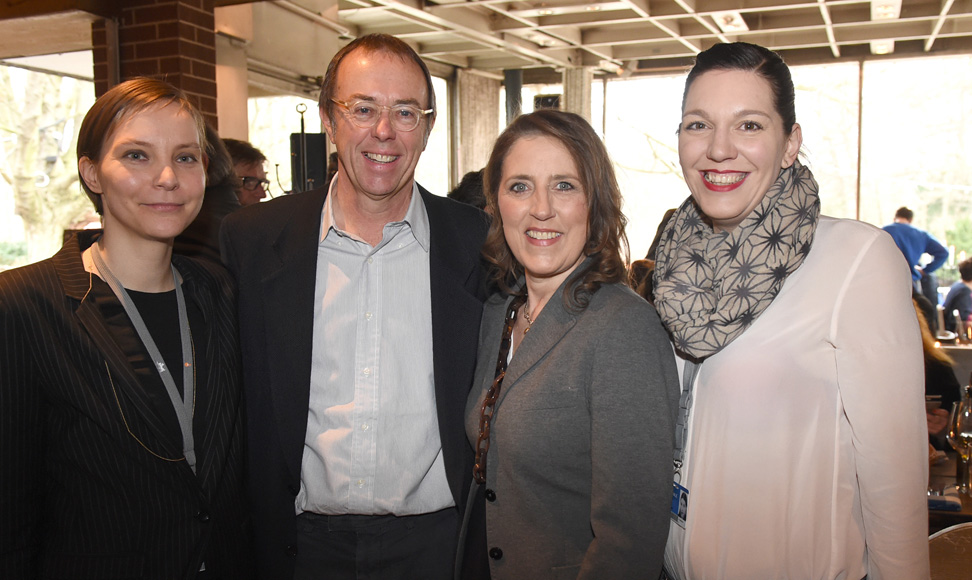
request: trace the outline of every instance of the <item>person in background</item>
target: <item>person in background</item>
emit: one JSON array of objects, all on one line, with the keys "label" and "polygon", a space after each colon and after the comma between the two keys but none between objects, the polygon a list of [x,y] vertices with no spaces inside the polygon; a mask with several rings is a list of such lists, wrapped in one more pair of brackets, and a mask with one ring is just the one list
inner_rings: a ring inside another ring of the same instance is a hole
[{"label": "person in background", "polygon": [[76,151],[82,188],[103,218],[103,231],[87,230],[71,236],[54,258],[0,274],[0,431],[0,577],[7,579],[48,578],[243,579],[252,577],[250,538],[244,490],[244,436],[234,298],[230,278],[221,267],[172,254],[173,239],[194,219],[202,203],[206,178],[204,120],[181,91],[159,79],[137,78],[117,85],[98,98],[81,123]]},{"label": "person in background", "polygon": [[241,207],[236,191],[239,180],[235,173],[231,157],[215,129],[207,123],[206,128],[206,142],[207,176],[205,194],[199,214],[182,234],[176,237],[173,249],[175,253],[220,263],[218,234],[222,221],[225,216]]},{"label": "person in background", "polygon": [[644,259],[633,261],[630,267],[628,283],[636,292],[650,302],[654,302],[653,289],[653,273],[655,262],[654,258],[664,229],[676,210],[674,207],[666,211],[656,229],[656,233],[651,243]]},{"label": "person in background", "polygon": [[469,172],[464,175],[457,187],[448,193],[447,197],[454,200],[471,205],[480,209],[485,209],[486,203],[486,199],[483,190],[483,170]]},{"label": "person in background", "polygon": [[957,309],[959,318],[967,327],[972,321],[972,257],[959,263],[958,268],[961,280],[952,285],[943,303],[944,329],[955,332],[957,328],[957,323],[954,313]]},{"label": "person in background", "polygon": [[[948,249],[927,232],[912,225],[914,215],[913,211],[904,206],[896,211],[893,223],[885,226],[881,229],[889,233],[909,265],[914,286],[916,291],[923,294],[921,280],[924,276],[929,276],[945,263],[949,255]],[[923,267],[921,261],[922,254],[928,254],[932,257],[932,261]],[[938,301],[937,296],[931,297],[926,296],[936,305]]]},{"label": "person in background", "polygon": [[[941,300],[938,290],[939,282],[936,274],[932,273],[924,273],[919,281],[920,293],[926,300],[937,308]],[[936,316],[931,327],[932,332],[935,333],[939,330],[937,326],[938,321]]]},{"label": "person in background", "polygon": [[338,171],[329,186],[240,209],[226,218],[221,234],[222,255],[240,287],[239,309],[249,438],[249,486],[252,500],[259,576],[264,580],[381,578],[437,580],[452,578],[462,506],[472,478],[473,453],[464,435],[463,408],[472,382],[483,300],[481,247],[488,226],[486,216],[477,209],[430,193],[416,183],[414,172],[436,117],[435,95],[428,68],[411,47],[390,34],[361,35],[336,53],[324,76],[319,105],[321,121],[338,154]]},{"label": "person in background", "polygon": [[953,361],[943,349],[938,346],[922,312],[917,300],[915,300],[915,307],[921,331],[924,361],[926,401],[939,403],[939,407],[931,410],[926,408],[926,416],[930,443],[937,449],[945,449],[945,433],[947,429],[950,412],[953,403],[961,399],[961,389],[953,368]]},{"label": "person in background", "polygon": [[654,260],[643,259],[633,261],[629,267],[628,278],[627,284],[637,293],[648,301],[653,303],[654,298],[652,288],[652,274],[654,267]]},{"label": "person in background", "polygon": [[912,294],[912,299],[917,307],[924,321],[934,338],[936,332],[938,313],[936,306],[931,303],[923,294],[913,291]]},{"label": "person in background", "polygon": [[666,574],[679,580],[758,578],[925,580],[929,577],[927,529],[927,428],[922,383],[921,337],[910,295],[910,278],[889,235],[863,222],[819,216],[818,187],[809,169],[797,160],[803,133],[796,121],[793,84],[788,68],[776,53],[749,43],[718,44],[699,54],[686,80],[678,138],[679,160],[691,194],[667,224],[657,251],[654,278],[655,305],[682,360],[684,435],[676,436],[676,489],[690,494],[685,518],[673,517],[665,560]]},{"label": "person in background", "polygon": [[269,183],[265,169],[266,156],[258,149],[246,141],[227,138],[222,140],[233,161],[234,169],[238,179],[236,192],[241,205],[245,206],[258,203],[267,196]]},{"label": "person in background", "polygon": [[487,207],[492,220],[484,251],[500,292],[489,299],[484,310],[476,377],[466,408],[466,433],[477,452],[473,488],[467,508],[459,578],[500,580],[576,578],[657,579],[661,569],[671,497],[671,455],[679,390],[672,348],[653,308],[625,285],[626,242],[620,192],[607,151],[590,125],[579,115],[544,108],[515,120],[497,140],[485,171]]}]

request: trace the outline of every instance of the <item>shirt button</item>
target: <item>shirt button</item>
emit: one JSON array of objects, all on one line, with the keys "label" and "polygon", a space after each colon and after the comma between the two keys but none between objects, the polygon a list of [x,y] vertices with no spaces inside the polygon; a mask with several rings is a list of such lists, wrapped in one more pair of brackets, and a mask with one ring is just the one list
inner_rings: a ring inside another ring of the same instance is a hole
[{"label": "shirt button", "polygon": [[485,499],[490,502],[494,502],[496,500],[496,496],[495,492],[491,489],[486,489],[485,492]]},{"label": "shirt button", "polygon": [[370,426],[366,423],[361,425],[361,430],[365,431],[369,430]]},{"label": "shirt button", "polygon": [[372,313],[370,312],[366,312],[365,315],[366,320],[370,320],[372,317]]},{"label": "shirt button", "polygon": [[363,479],[359,479],[356,483],[359,488],[364,486],[365,482]]},{"label": "shirt button", "polygon": [[373,257],[371,257],[367,258],[367,264],[372,264],[373,262]]},{"label": "shirt button", "polygon": [[363,374],[367,376],[371,374],[371,369],[367,367],[362,370]]},{"label": "shirt button", "polygon": [[490,558],[497,560],[502,559],[503,553],[501,549],[497,547],[492,547],[488,553]]}]

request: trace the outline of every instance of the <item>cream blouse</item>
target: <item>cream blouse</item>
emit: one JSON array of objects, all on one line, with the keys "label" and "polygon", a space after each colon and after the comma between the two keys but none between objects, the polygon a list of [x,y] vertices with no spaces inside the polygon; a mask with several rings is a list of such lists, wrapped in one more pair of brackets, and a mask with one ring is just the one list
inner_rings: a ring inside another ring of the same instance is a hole
[{"label": "cream blouse", "polygon": [[694,385],[682,484],[690,491],[685,529],[673,521],[666,551],[666,569],[680,580],[755,579],[829,580],[919,580],[928,579],[927,504],[927,432],[924,408],[922,343],[910,295],[909,267],[890,237],[878,229],[856,221],[821,217],[812,249],[804,264],[789,278],[773,303],[744,334],[702,364]]}]

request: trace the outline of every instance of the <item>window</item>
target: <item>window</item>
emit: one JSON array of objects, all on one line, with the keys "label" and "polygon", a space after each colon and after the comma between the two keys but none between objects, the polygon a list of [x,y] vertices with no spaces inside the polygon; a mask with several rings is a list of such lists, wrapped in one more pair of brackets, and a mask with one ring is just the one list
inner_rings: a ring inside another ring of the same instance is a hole
[{"label": "window", "polygon": [[76,154],[77,132],[84,115],[94,102],[93,82],[4,66],[0,67],[0,118],[4,119],[0,132],[0,269],[6,269],[48,258],[61,246],[64,230],[98,223],[99,219],[79,183]]},{"label": "window", "polygon": [[[804,140],[802,160],[809,165],[818,181],[823,214],[839,217],[856,218],[879,226],[891,222],[895,209],[905,204],[916,212],[916,225],[928,230],[953,249],[951,264],[972,250],[972,114],[972,75],[958,73],[972,69],[972,55],[870,61],[863,64],[863,91],[859,91],[860,64],[850,63],[791,67],[796,91],[796,109]],[[604,134],[624,196],[633,259],[644,256],[665,209],[678,206],[688,195],[679,167],[676,134],[685,74],[609,81],[604,94]],[[861,135],[860,188],[858,194],[858,140]],[[947,269],[943,269],[942,284],[956,276]]]},{"label": "window", "polygon": [[449,127],[451,115],[449,104],[448,84],[445,79],[433,76],[432,79],[436,97],[437,116],[425,150],[421,156],[415,172],[415,178],[418,183],[434,194],[445,196],[450,189],[449,184],[451,149],[449,134]]},{"label": "window", "polygon": [[861,190],[861,219],[879,225],[891,222],[897,207],[906,206],[915,212],[914,225],[930,232],[952,250],[948,266],[937,272],[941,286],[958,280],[955,263],[972,250],[972,74],[972,55],[866,62],[864,66]]}]

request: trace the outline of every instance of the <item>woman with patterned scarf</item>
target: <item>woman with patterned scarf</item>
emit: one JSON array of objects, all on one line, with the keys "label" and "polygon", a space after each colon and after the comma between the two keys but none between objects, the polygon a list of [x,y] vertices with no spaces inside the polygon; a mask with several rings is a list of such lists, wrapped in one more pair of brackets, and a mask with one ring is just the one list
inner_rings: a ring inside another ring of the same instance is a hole
[{"label": "woman with patterned scarf", "polygon": [[718,44],[700,54],[686,81],[679,132],[679,159],[691,194],[667,224],[658,250],[654,281],[655,304],[679,354],[683,389],[676,442],[671,532],[666,551],[666,574],[678,579],[922,580],[928,578],[926,494],[927,462],[921,340],[910,298],[910,278],[895,244],[879,229],[859,222],[820,216],[817,182],[797,158],[803,136],[795,118],[793,84],[787,67],[776,53],[748,43]]}]

